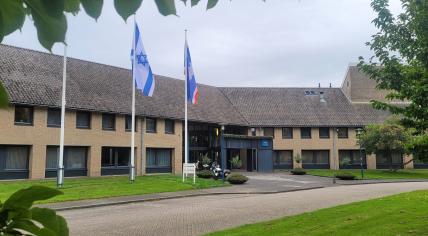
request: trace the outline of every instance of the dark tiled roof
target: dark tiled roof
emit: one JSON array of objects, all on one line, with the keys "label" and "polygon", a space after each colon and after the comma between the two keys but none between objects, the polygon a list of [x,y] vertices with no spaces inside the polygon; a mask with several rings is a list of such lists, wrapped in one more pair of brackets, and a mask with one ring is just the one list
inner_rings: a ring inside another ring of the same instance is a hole
[{"label": "dark tiled roof", "polygon": [[[368,104],[361,104],[355,105],[350,103],[340,88],[220,88],[225,95],[239,112],[245,117],[249,124],[255,126],[359,126],[372,123],[377,123],[385,118],[388,114],[381,111],[376,111]],[[324,92],[324,98],[326,102],[320,102],[320,92]],[[305,95],[305,91],[313,91],[316,95]]]},{"label": "dark tiled roof", "polygon": [[[0,45],[0,78],[8,92],[12,103],[31,104],[55,107],[59,107],[61,100],[62,72],[62,57],[50,54],[19,48],[4,45]],[[131,70],[76,59],[68,58],[67,63],[67,107],[73,109],[90,110],[97,111],[129,114],[131,110]],[[136,114],[141,115],[167,118],[184,119],[184,81],[156,75],[156,85],[153,97],[143,97],[137,91],[136,102]],[[245,121],[234,109],[226,97],[215,87],[203,85],[198,85],[201,96],[198,105],[189,105],[189,120],[218,123],[246,125]]]},{"label": "dark tiled roof", "polygon": [[[199,104],[195,106],[189,104],[189,120],[202,122],[257,126],[358,126],[373,123],[382,122],[388,114],[371,108],[369,104],[351,104],[339,88],[314,89],[294,88],[219,88],[199,84]],[[59,107],[61,99],[62,73],[62,57],[50,54],[4,45],[0,45],[0,80],[8,91],[11,103],[20,104],[32,104],[42,106]],[[75,59],[69,58],[67,64],[67,108],[74,109],[129,114],[131,110],[131,70]],[[156,75],[156,85],[153,97],[144,97],[137,93],[136,105],[137,115],[179,119],[184,119],[184,81]],[[324,91],[326,103],[320,103],[319,95],[305,96],[304,90]]]}]

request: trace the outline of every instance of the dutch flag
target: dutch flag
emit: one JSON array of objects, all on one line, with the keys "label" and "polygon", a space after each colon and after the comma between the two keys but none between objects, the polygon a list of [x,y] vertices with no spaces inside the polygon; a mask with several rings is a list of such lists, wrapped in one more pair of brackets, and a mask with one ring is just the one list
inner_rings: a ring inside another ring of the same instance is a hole
[{"label": "dutch flag", "polygon": [[[155,82],[153,74],[150,66],[148,60],[141,38],[141,35],[137,24],[135,22],[135,27],[133,44],[133,48],[131,51],[132,66],[133,78],[135,82],[137,88],[141,90],[143,96],[152,96],[155,86]],[[134,54],[134,48],[136,53]]]},{"label": "dutch flag", "polygon": [[186,39],[185,46],[185,60],[184,58],[185,64],[185,72],[187,83],[187,101],[192,103],[193,104],[197,104],[198,102],[198,98],[199,94],[197,85],[192,65],[190,53],[188,45]]}]

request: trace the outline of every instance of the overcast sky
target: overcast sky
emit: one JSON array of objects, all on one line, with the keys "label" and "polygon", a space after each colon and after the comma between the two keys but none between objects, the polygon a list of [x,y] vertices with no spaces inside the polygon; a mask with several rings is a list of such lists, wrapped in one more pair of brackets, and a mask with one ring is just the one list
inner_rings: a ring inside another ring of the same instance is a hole
[{"label": "overcast sky", "polygon": [[[323,87],[331,83],[335,86],[340,86],[349,63],[356,62],[359,56],[369,57],[371,53],[364,44],[376,30],[370,22],[375,16],[370,7],[370,0],[266,0],[235,0],[231,1],[223,0],[213,9],[205,11],[206,0],[202,0],[197,7],[190,8],[190,3],[186,8],[180,1],[176,1],[179,17],[173,16],[164,17],[159,14],[153,0],[145,0],[138,12],[137,19],[153,73],[183,79],[183,62],[184,28],[189,29],[188,38],[193,64],[198,83],[220,86],[308,87],[313,87],[321,83]],[[126,24],[115,11],[111,0],[105,0],[102,14],[97,23],[82,11],[76,16],[68,15],[69,29],[67,35],[68,47],[68,56],[76,58],[130,69],[129,57],[132,37],[132,16]],[[2,43],[36,50],[45,51],[38,42],[35,29],[32,21],[27,20],[22,32],[16,32],[6,37]],[[63,48],[62,44],[55,44],[53,52],[62,55]],[[399,0],[392,0],[391,4],[396,11],[400,10]]]}]

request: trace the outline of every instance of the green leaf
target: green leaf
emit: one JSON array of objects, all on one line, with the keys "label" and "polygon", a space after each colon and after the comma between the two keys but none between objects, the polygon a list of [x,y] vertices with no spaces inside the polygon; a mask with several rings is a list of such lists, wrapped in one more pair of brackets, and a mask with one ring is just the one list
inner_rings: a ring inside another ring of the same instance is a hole
[{"label": "green leaf", "polygon": [[176,10],[174,0],[155,0],[158,10],[161,14],[165,16],[170,15],[176,15]]},{"label": "green leaf", "polygon": [[43,186],[31,186],[31,187],[24,189],[19,190],[13,194],[4,202],[3,209],[9,210],[20,209],[29,209],[35,201],[44,200],[51,198],[58,195],[63,194],[62,192],[56,189],[51,188]]},{"label": "green leaf", "polygon": [[1,42],[4,36],[9,34],[21,28],[25,20],[25,15],[24,8],[22,0],[12,0],[14,1],[8,0],[6,1],[2,0],[4,1],[0,1],[0,42]]},{"label": "green leaf", "polygon": [[201,1],[199,0],[191,0],[191,5],[192,7],[196,5]]},{"label": "green leaf", "polygon": [[28,219],[24,219],[20,220],[17,220],[13,221],[11,225],[8,227],[10,228],[23,230],[32,234],[33,235],[40,235],[40,233],[41,229],[30,220]]},{"label": "green leaf", "polygon": [[[64,4],[56,4],[57,1],[64,3],[60,0],[53,1],[53,2],[45,0],[24,0],[29,9],[37,29],[38,38],[40,43],[47,49],[51,51],[53,44],[57,42],[64,42],[67,29],[67,22],[65,16],[63,12]],[[51,3],[55,2],[55,4]]]},{"label": "green leaf", "polygon": [[136,12],[139,8],[141,6],[142,0],[115,0],[114,3],[115,8],[118,14],[123,18],[126,23],[127,18]]},{"label": "green leaf", "polygon": [[86,13],[90,16],[96,20],[98,19],[101,14],[103,4],[103,0],[81,0],[82,5]]},{"label": "green leaf", "polygon": [[48,229],[48,232],[53,232],[55,236],[56,235],[68,235],[68,228],[66,223],[63,217],[56,215],[55,211],[50,209],[44,208],[38,208],[36,207],[31,209],[32,216],[32,220],[36,221],[43,225],[44,228]]},{"label": "green leaf", "polygon": [[8,97],[6,89],[4,88],[1,82],[0,83],[0,108],[4,108],[8,106]]},{"label": "green leaf", "polygon": [[64,5],[64,9],[65,11],[73,14],[74,15],[75,15],[79,12],[80,8],[80,0],[65,0]]},{"label": "green leaf", "polygon": [[218,2],[218,0],[208,0],[207,6],[207,10],[211,9],[211,8],[215,7]]}]

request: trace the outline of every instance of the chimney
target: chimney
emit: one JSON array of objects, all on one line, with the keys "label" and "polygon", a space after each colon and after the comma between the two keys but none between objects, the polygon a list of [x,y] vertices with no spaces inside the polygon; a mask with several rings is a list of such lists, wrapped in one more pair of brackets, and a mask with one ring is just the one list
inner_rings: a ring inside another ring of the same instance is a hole
[{"label": "chimney", "polygon": [[319,83],[318,86],[318,88],[321,88],[321,83]]},{"label": "chimney", "polygon": [[329,87],[332,88],[332,84],[330,82]]}]

